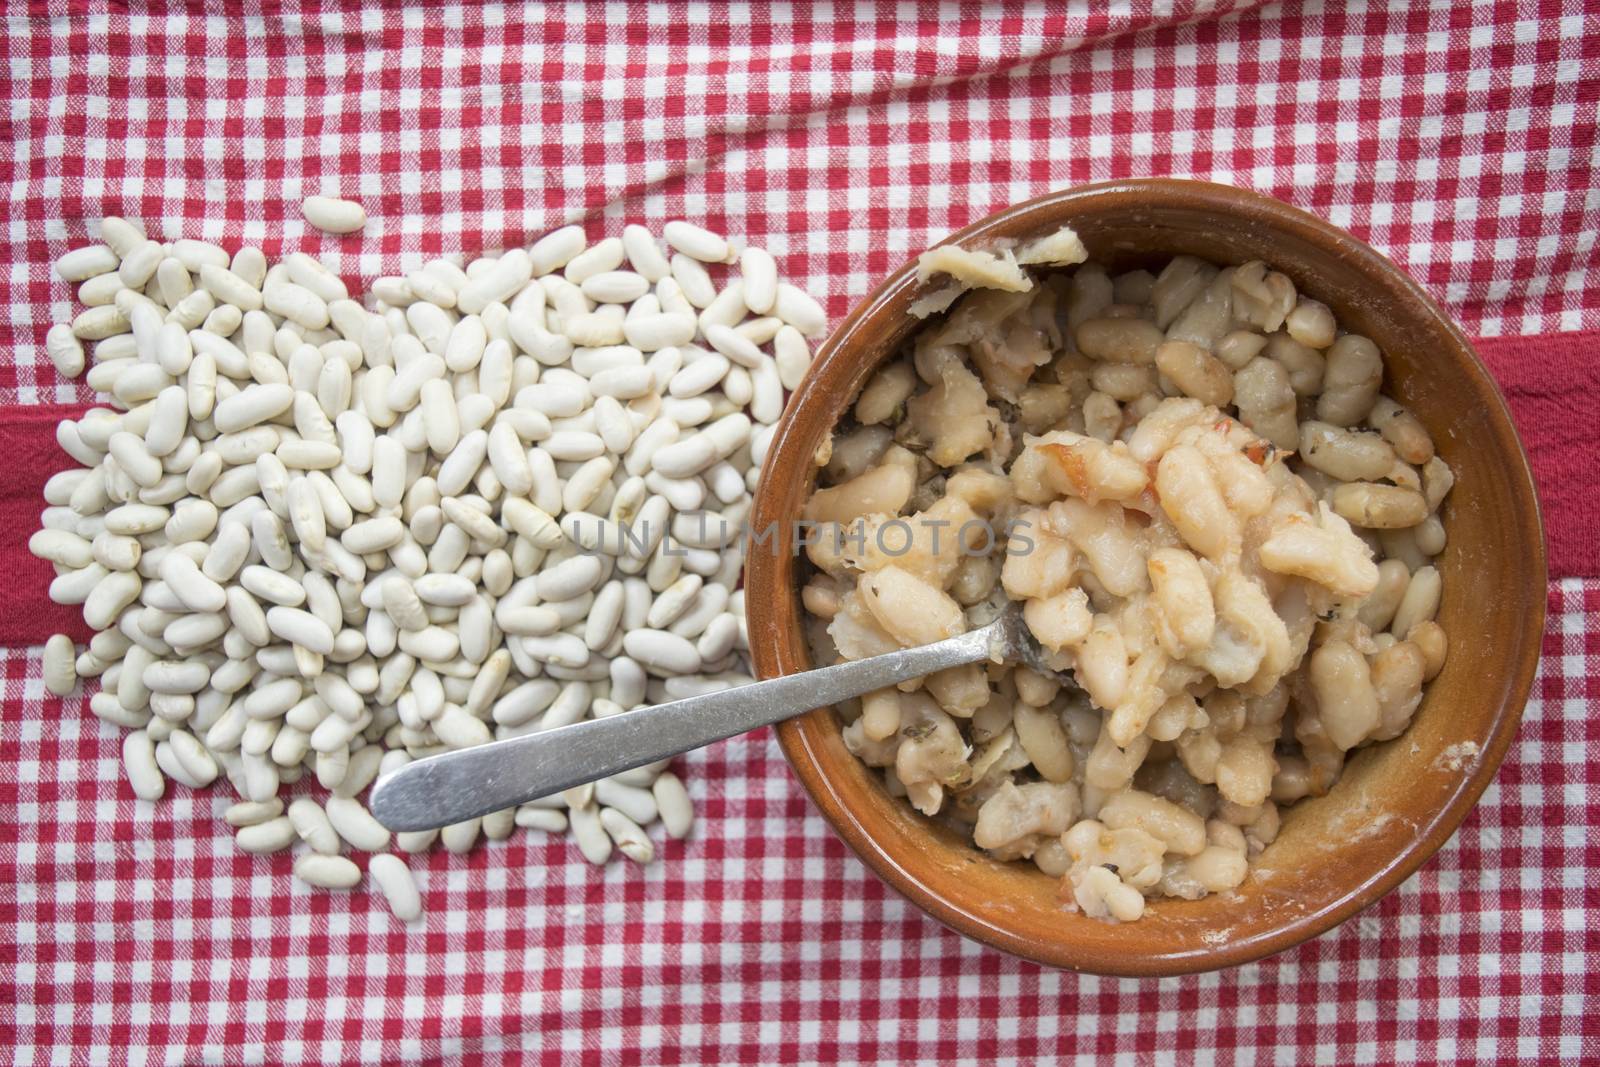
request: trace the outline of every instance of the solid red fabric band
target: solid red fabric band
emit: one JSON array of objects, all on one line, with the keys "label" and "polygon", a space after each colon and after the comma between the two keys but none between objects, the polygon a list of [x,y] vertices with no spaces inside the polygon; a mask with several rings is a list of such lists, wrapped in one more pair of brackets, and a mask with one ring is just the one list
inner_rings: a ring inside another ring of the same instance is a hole
[{"label": "solid red fabric band", "polygon": [[1600,332],[1575,332],[1534,336],[1479,339],[1474,343],[1505,394],[1533,468],[1543,514],[1551,578],[1600,575],[1600,433]]},{"label": "solid red fabric band", "polygon": [[[1600,576],[1600,364],[1600,334],[1585,332],[1537,336],[1478,339],[1476,346],[1505,392],[1534,469],[1545,521],[1551,577]],[[45,595],[54,571],[49,563],[34,558],[27,550],[28,539],[39,524],[43,486],[49,474],[71,464],[55,442],[55,425],[64,417],[81,413],[85,406],[11,407],[0,421],[0,573],[0,646],[38,644],[54,632],[64,632],[81,641],[89,636],[77,606],[57,606]]]},{"label": "solid red fabric band", "polygon": [[53,564],[33,556],[28,549],[29,538],[40,528],[44,484],[54,472],[77,465],[56,443],[56,426],[63,418],[79,416],[88,405],[10,406],[0,417],[0,646],[21,646],[41,643],[53,633],[62,632],[82,643],[93,633],[82,619],[79,605],[58,605],[48,597],[48,588],[55,575]]}]

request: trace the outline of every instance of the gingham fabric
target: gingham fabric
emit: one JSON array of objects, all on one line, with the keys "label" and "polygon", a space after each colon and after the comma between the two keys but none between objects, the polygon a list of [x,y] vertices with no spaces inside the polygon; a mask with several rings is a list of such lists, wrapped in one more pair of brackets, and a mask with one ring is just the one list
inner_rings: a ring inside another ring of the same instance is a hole
[{"label": "gingham fabric", "polygon": [[[341,266],[352,286],[433,255],[507,246],[574,219],[598,234],[682,216],[763,242],[838,317],[881,276],[934,239],[1005,204],[1073,183],[1126,175],[1194,176],[1254,187],[1318,212],[1390,253],[1478,336],[1569,333],[1600,328],[1596,127],[1600,100],[1600,15],[1577,2],[1267,6],[1137,2],[1108,13],[923,4],[537,8],[293,6],[248,19],[46,2],[5,14],[0,164],[9,197],[0,280],[0,404],[29,405],[89,399],[82,384],[59,382],[42,353],[43,331],[72,308],[47,265],[108,211],[144,219],[152,233],[315,252]],[[426,921],[406,929],[368,896],[313,893],[290,878],[290,858],[242,855],[219,824],[226,786],[144,805],[122,781],[116,735],[87,714],[85,699],[45,695],[37,647],[0,651],[0,1046],[16,1064],[437,1062],[520,1049],[547,1061],[662,1063],[1036,1061],[1596,1062],[1600,1039],[1600,582],[1591,573],[1552,580],[1543,666],[1516,747],[1460,833],[1405,886],[1337,930],[1273,959],[1218,974],[1160,981],[1105,980],[1050,971],[994,953],[940,928],[874,880],[812,811],[765,730],[684,759],[698,828],[651,867],[589,868],[569,845],[534,835],[419,861]],[[372,218],[363,234],[340,240],[306,229],[297,203],[312,191],[359,197]]]}]

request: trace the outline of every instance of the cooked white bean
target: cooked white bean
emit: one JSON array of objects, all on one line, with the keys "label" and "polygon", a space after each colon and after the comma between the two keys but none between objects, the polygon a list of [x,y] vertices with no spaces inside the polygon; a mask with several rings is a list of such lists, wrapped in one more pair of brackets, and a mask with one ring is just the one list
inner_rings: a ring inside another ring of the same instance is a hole
[{"label": "cooked white bean", "polygon": [[1317,402],[1318,419],[1343,427],[1348,427],[1366,418],[1372,410],[1383,376],[1382,356],[1373,342],[1361,335],[1347,334],[1335,341],[1325,354],[1327,363],[1322,393]]},{"label": "cooked white bean", "polygon": [[[1237,887],[1253,854],[1277,832],[1278,804],[1325,793],[1339,777],[1347,751],[1405,730],[1426,678],[1444,663],[1437,573],[1427,561],[1446,547],[1437,508],[1452,480],[1408,415],[1381,396],[1382,359],[1371,341],[1339,331],[1331,313],[1261,262],[1219,269],[1192,257],[1175,257],[1157,278],[1137,270],[1114,281],[1098,266],[1081,266],[1064,284],[1001,300],[991,291],[969,297],[906,341],[856,406],[857,428],[823,444],[820,508],[854,478],[894,476],[888,501],[864,501],[868,533],[888,516],[991,510],[1000,500],[1038,506],[1029,523],[1035,550],[984,560],[940,560],[937,548],[898,563],[883,543],[813,547],[804,605],[814,614],[820,661],[847,660],[930,639],[902,633],[907,620],[983,604],[988,619],[997,576],[1046,647],[1059,649],[1091,700],[1056,703],[1058,686],[1043,677],[995,670],[947,672],[864,702],[845,732],[845,746],[873,767],[884,767],[890,790],[926,813],[977,822],[977,842],[1003,859],[1031,855],[1089,916],[1133,920],[1148,897],[1196,897]],[[675,561],[657,552],[643,573],[656,604],[646,604],[644,623],[660,627],[682,577],[720,566],[703,547],[720,543],[686,508],[673,520],[671,544],[688,549]],[[749,506],[740,491],[754,480],[773,434],[768,426],[727,440],[732,479],[711,468],[696,473],[734,522]],[[729,655],[749,639],[742,631],[743,596],[730,597],[703,623],[697,601],[667,631],[698,638],[702,662]],[[740,680],[731,662],[647,682],[649,700],[697,693]],[[770,391],[751,407],[758,423],[774,411],[769,385],[756,365],[730,367],[716,399],[736,405]],[[714,425],[658,445],[669,463]],[[773,361],[780,388],[800,382],[804,362]],[[835,457],[868,450],[871,459],[842,471]],[[1023,356],[1023,331],[1040,330],[1037,356]],[[765,324],[745,323],[733,332],[766,340]],[[970,392],[969,424],[950,398]],[[983,782],[985,799],[972,811],[971,782]],[[884,426],[905,405],[908,425]]]},{"label": "cooked white bean", "polygon": [[1431,566],[1423,566],[1412,575],[1393,617],[1389,631],[1402,640],[1419,624],[1432,621],[1438,610],[1442,589],[1442,582],[1438,570]]}]

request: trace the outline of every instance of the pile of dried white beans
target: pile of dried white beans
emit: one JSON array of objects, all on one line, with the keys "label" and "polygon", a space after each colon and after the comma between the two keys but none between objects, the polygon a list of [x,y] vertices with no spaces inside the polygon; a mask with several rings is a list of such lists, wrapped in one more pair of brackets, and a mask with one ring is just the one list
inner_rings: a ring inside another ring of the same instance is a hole
[{"label": "pile of dried white beans", "polygon": [[[295,875],[316,887],[353,888],[362,872],[342,851],[372,853],[366,867],[397,917],[420,915],[419,893],[385,830],[358,799],[379,774],[419,757],[747,682],[739,528],[785,395],[804,372],[824,313],[805,292],[779,281],[773,257],[681,221],[665,227],[671,258],[642,226],[590,245],[577,225],[464,268],[443,260],[373,283],[375,311],[355,301],[337,275],[303,252],[271,266],[258,248],[148,239],[135,223],[106,217],[100,244],[66,253],[55,266],[88,308],[47,334],[46,350],[63,376],[83,373],[85,342],[95,342],[87,382],[111,401],[59,426],[60,446],[83,466],[52,476],[33,552],[55,564],[54,601],[79,605],[96,635],[81,655],[63,634],[45,645],[46,687],[64,696],[81,676],[101,678],[90,709],[123,729],[125,770],[138,798],[160,799],[168,779],[199,789],[225,774],[241,798],[224,812],[242,850],[269,854],[301,843]],[[586,859],[601,865],[617,850],[641,864],[654,859],[649,823],[682,838],[693,820],[688,792],[661,764],[459,825],[396,837],[403,853],[508,837],[516,826],[572,834]],[[327,232],[351,233],[366,222],[360,205],[311,197],[305,217]],[[278,794],[304,777],[328,793],[301,788],[291,802]],[[720,291],[713,275],[739,264]]]}]

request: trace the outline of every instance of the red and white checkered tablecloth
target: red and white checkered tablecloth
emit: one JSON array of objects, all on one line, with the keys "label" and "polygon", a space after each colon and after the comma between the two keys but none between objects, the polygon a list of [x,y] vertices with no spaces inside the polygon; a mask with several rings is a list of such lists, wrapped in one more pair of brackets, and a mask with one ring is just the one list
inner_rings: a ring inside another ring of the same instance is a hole
[{"label": "red and white checkered tablecloth", "polygon": [[[32,406],[89,399],[82,384],[59,381],[42,353],[43,331],[71,308],[47,265],[108,211],[144,219],[154,233],[320,253],[356,282],[433,255],[513,245],[574,219],[598,233],[683,216],[762,242],[839,317],[875,280],[943,234],[1006,204],[1073,183],[1127,175],[1193,176],[1254,187],[1320,213],[1382,248],[1426,284],[1478,337],[1509,393],[1538,465],[1553,547],[1546,654],[1516,747],[1457,836],[1402,889],[1328,935],[1251,967],[1167,981],[1107,980],[1048,971],[983,949],[939,927],[876,882],[812,811],[765,730],[684,759],[700,822],[654,866],[589,867],[567,843],[532,835],[422,862],[426,922],[404,929],[375,898],[310,892],[289,877],[290,858],[242,855],[218,823],[225,787],[137,804],[122,777],[114,731],[42,689],[38,647],[0,650],[0,1045],[15,1064],[400,1063],[527,1049],[548,1061],[707,1064],[770,1062],[1310,1061],[1330,1063],[1600,1061],[1600,555],[1596,505],[1600,314],[1600,11],[1579,1],[1277,5],[1136,1],[1103,15],[1062,8],[909,3],[546,7],[274,5],[269,15],[131,13],[77,0],[47,0],[4,11],[0,167],[7,194],[0,275],[0,424],[23,423]],[[312,191],[360,198],[372,220],[355,239],[308,233],[297,206]],[[0,561],[20,568],[20,530],[5,532]]]}]

